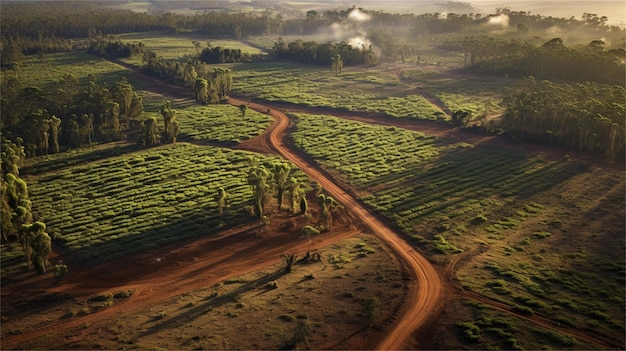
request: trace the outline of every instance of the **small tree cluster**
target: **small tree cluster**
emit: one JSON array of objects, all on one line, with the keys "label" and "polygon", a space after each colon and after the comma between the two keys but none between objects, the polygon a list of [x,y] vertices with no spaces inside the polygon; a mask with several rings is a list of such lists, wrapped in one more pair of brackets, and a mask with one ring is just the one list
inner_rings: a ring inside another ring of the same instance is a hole
[{"label": "small tree cluster", "polygon": [[37,221],[31,224],[23,224],[19,232],[20,242],[25,253],[27,260],[29,269],[31,269],[33,264],[41,274],[45,273],[47,271],[48,257],[51,252],[51,237],[45,232],[46,226],[42,221]]},{"label": "small tree cluster", "polygon": [[264,166],[260,165],[252,168],[249,170],[247,179],[248,183],[252,188],[255,214],[261,219],[264,217],[265,204],[269,196],[270,191],[270,187],[268,183],[268,178],[270,177],[270,173],[266,169]]},{"label": "small tree cluster", "polygon": [[242,49],[235,49],[225,48],[219,46],[213,47],[204,48],[197,58],[203,62],[211,64],[226,63],[237,63],[242,61],[249,60],[247,53],[242,53]]},{"label": "small tree cluster", "polygon": [[253,205],[255,214],[262,219],[264,216],[265,204],[272,194],[275,194],[280,209],[283,209],[282,203],[286,193],[289,194],[288,208],[294,213],[306,214],[308,210],[308,206],[304,190],[301,186],[296,177],[290,177],[291,166],[282,162],[276,162],[266,165],[255,165],[249,169],[247,181],[253,191]]},{"label": "small tree cluster", "polygon": [[319,194],[318,199],[320,207],[321,220],[323,228],[327,231],[331,230],[333,217],[332,211],[340,206],[341,206],[333,197],[324,195],[325,194]]}]

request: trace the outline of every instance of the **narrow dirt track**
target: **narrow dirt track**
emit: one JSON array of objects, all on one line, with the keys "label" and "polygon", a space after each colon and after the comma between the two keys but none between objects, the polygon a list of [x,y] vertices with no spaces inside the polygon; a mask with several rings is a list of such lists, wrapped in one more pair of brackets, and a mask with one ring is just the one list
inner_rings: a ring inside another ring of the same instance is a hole
[{"label": "narrow dirt track", "polygon": [[[430,319],[435,316],[442,306],[444,299],[442,280],[435,268],[421,255],[413,248],[396,234],[393,230],[374,215],[354,197],[342,189],[329,179],[316,167],[300,157],[283,143],[285,133],[290,124],[288,117],[282,112],[270,109],[266,106],[249,102],[248,107],[260,112],[269,112],[277,120],[266,137],[271,147],[283,157],[297,166],[311,178],[317,182],[330,194],[356,216],[395,251],[408,265],[414,276],[413,284],[410,284],[409,303],[404,308],[393,329],[377,348],[383,350],[394,350],[405,349],[406,342],[411,337],[412,333]],[[231,104],[238,105],[247,103],[236,99],[230,99]]]}]

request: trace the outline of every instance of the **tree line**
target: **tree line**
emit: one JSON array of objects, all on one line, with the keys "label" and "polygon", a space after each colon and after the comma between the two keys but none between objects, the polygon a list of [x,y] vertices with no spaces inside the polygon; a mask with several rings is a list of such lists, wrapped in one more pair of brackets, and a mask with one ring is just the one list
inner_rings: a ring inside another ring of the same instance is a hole
[{"label": "tree line", "polygon": [[11,237],[15,237],[21,246],[27,261],[28,269],[36,268],[42,274],[47,271],[48,263],[48,257],[52,250],[51,243],[51,238],[46,231],[45,222],[33,220],[32,203],[29,198],[27,183],[19,177],[19,166],[25,155],[23,148],[1,135],[1,144],[2,148],[0,186],[0,213],[2,240],[7,243]]},{"label": "tree line", "polygon": [[124,78],[110,86],[97,83],[94,76],[90,76],[86,85],[81,85],[74,75],[68,74],[50,89],[51,93],[36,87],[23,87],[19,79],[5,74],[2,78],[1,86],[3,94],[1,98],[2,130],[6,137],[18,143],[24,150],[27,157],[57,153],[63,147],[71,148],[90,144],[95,141],[111,141],[122,140],[133,125],[138,125],[143,112],[143,101]]},{"label": "tree line", "polygon": [[[303,17],[284,19],[280,13],[274,13],[269,7],[261,13],[233,13],[225,11],[207,11],[191,15],[172,12],[144,13],[116,8],[117,2],[87,2],[65,1],[39,2],[3,2],[0,6],[0,32],[5,36],[36,38],[42,35],[46,37],[79,38],[87,37],[90,30],[100,31],[103,35],[154,30],[167,30],[173,33],[188,32],[213,37],[245,38],[254,35],[287,35],[312,34],[335,23],[346,21],[354,7],[340,10],[329,10],[322,12],[310,10]],[[609,26],[607,17],[585,12],[580,18],[561,18],[499,8],[494,14],[466,13],[454,13],[468,10],[467,6],[453,8],[445,13],[414,14],[410,13],[389,13],[379,10],[358,9],[370,17],[366,27],[368,31],[374,28],[404,28],[396,31],[398,36],[413,38],[425,35],[458,32],[484,28],[494,16],[506,15],[509,19],[508,26],[523,32],[531,32],[557,27],[565,32],[580,31],[593,34],[597,38],[603,37],[623,44],[624,30],[616,26]]]},{"label": "tree line", "polygon": [[607,86],[589,82],[574,84],[556,83],[545,80],[537,81],[532,76],[524,79],[520,87],[506,89],[503,102],[506,109],[503,119],[502,126],[507,133],[520,140],[547,143],[575,150],[604,156],[611,160],[625,157],[625,140],[626,90],[621,86]]},{"label": "tree line", "polygon": [[605,49],[605,42],[601,40],[593,40],[586,46],[575,48],[565,46],[562,39],[556,38],[550,40],[539,46],[527,42],[516,40],[503,40],[485,36],[472,36],[456,40],[448,40],[439,47],[446,49],[464,52],[465,56],[465,67],[470,70],[488,74],[507,75],[517,77],[532,76],[539,80],[564,80],[581,82],[590,81],[608,84],[624,85],[626,73],[624,58],[626,52],[622,49]]},{"label": "tree line", "polygon": [[344,42],[334,43],[328,42],[320,44],[314,41],[305,41],[298,39],[287,44],[281,36],[278,40],[273,47],[273,54],[277,57],[311,64],[324,65],[328,65],[333,57],[340,55],[343,64],[348,66],[352,65],[371,64],[376,62],[377,58],[370,44],[369,46],[364,45],[360,48],[356,48]]},{"label": "tree line", "polygon": [[205,104],[215,104],[226,100],[232,88],[232,72],[229,68],[221,67],[216,67],[206,64],[196,57],[188,58],[186,62],[182,62],[177,59],[166,59],[156,55],[152,50],[144,50],[143,59],[144,65],[141,70],[146,74],[153,76],[163,80],[189,87],[193,90],[194,98],[199,102]]}]

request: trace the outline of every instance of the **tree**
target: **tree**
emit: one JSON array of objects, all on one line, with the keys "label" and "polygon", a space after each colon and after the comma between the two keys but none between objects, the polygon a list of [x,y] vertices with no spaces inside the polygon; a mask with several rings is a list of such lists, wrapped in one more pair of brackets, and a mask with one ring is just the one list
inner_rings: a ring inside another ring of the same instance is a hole
[{"label": "tree", "polygon": [[160,144],[159,132],[157,119],[154,117],[148,117],[143,123],[142,129],[138,141],[138,143],[143,146],[154,146]]},{"label": "tree", "polygon": [[213,69],[211,76],[211,85],[214,86],[217,92],[218,102],[225,100],[230,93],[231,88],[232,84],[232,72],[229,68],[219,67]]},{"label": "tree", "polygon": [[308,202],[305,195],[303,194],[300,198],[300,202],[301,214],[303,214],[307,215],[308,213]]},{"label": "tree", "polygon": [[27,259],[29,269],[31,269],[33,262],[41,274],[45,273],[47,269],[48,257],[51,252],[51,237],[45,232],[46,226],[43,222],[38,221],[31,224],[23,224],[20,230],[20,241]]},{"label": "tree", "polygon": [[4,137],[4,135],[0,134],[1,142],[1,146],[0,150],[1,154],[1,171],[3,176],[8,174],[12,174],[15,176],[19,176],[19,167],[22,160],[26,157],[23,146],[21,146],[21,138],[18,138],[17,145],[10,140]]},{"label": "tree", "polygon": [[247,105],[246,104],[243,104],[239,105],[239,108],[241,112],[243,118],[245,118],[246,113],[247,109]]},{"label": "tree", "polygon": [[269,195],[270,189],[269,185],[267,184],[267,180],[269,177],[269,173],[263,165],[259,166],[252,167],[249,171],[247,180],[249,185],[252,187],[253,193],[254,208],[257,215],[259,219],[264,219],[264,212],[265,204]]},{"label": "tree", "polygon": [[[293,213],[299,213],[303,211],[301,204],[301,198],[305,196],[305,191],[301,187],[300,183],[299,183],[297,178],[291,176],[286,183],[285,188],[289,193],[289,207]],[[300,207],[299,212],[296,208]]]},{"label": "tree", "polygon": [[[309,247],[310,246],[312,237],[320,234],[320,230],[312,226],[308,225],[304,227],[301,230],[305,237],[309,243]],[[308,260],[311,256],[310,253],[310,249],[309,249],[305,258]]]},{"label": "tree", "polygon": [[177,115],[176,110],[172,109],[171,106],[170,101],[165,101],[161,108],[160,112],[164,119],[164,136],[165,142],[174,143],[176,142],[177,135],[179,134],[179,124],[177,120]]},{"label": "tree", "polygon": [[343,66],[343,60],[340,54],[334,54],[331,58],[331,71],[337,75],[341,74]]},{"label": "tree", "polygon": [[285,190],[288,185],[287,182],[291,168],[288,164],[279,162],[274,164],[274,169],[273,174],[276,187],[277,191],[277,197],[279,209],[283,208],[282,207],[282,202]]},{"label": "tree", "polygon": [[290,253],[281,255],[284,265],[285,273],[290,273],[293,271],[293,267],[296,262],[297,258],[298,257],[294,254],[288,254]]},{"label": "tree", "polygon": [[59,138],[61,122],[61,119],[57,118],[56,116],[52,116],[49,120],[49,132],[51,139],[50,141],[53,154],[54,153],[58,153],[59,151]]},{"label": "tree", "polygon": [[227,199],[229,194],[221,187],[218,190],[217,198],[218,210],[219,216],[222,217],[227,204]]},{"label": "tree", "polygon": [[196,101],[197,101],[203,104],[206,104],[209,100],[208,101],[209,95],[209,85],[207,80],[202,78],[196,78],[194,86],[194,92]]},{"label": "tree", "polygon": [[333,197],[329,196],[326,196],[323,194],[318,195],[318,199],[321,209],[321,220],[323,224],[324,229],[327,231],[331,230],[332,222],[332,210],[338,206],[339,204],[335,201]]}]

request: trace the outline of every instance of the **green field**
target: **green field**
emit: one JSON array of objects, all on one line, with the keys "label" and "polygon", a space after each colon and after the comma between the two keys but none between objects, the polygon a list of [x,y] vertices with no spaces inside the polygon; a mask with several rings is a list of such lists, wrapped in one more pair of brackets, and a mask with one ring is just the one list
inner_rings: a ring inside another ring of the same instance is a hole
[{"label": "green field", "polygon": [[[140,33],[127,33],[116,36],[125,43],[143,43],[147,49],[153,52],[158,56],[167,59],[185,60],[186,57],[191,57],[199,54],[196,49],[193,43],[195,41],[199,42],[204,49],[209,43],[212,47],[216,47],[220,46],[224,48],[235,49],[239,49],[244,53],[251,55],[258,55],[262,54],[262,50],[257,47],[249,45],[241,41],[226,39],[212,39],[208,40],[197,35],[184,35],[186,34],[173,35],[162,32],[144,32]],[[132,57],[134,58],[123,59],[124,62],[141,65],[141,57]]]},{"label": "green field", "polygon": [[187,137],[193,140],[232,143],[234,144],[257,136],[267,129],[273,120],[270,116],[255,111],[251,109],[247,109],[244,117],[238,107],[229,105],[209,105],[205,106],[197,105],[193,105],[178,111],[178,119],[181,124],[181,137]]},{"label": "green field", "polygon": [[[624,329],[624,277],[623,254],[618,247],[606,247],[623,238],[624,217],[623,175],[568,158],[548,159],[501,147],[460,143],[447,145],[441,140],[418,133],[342,120],[333,117],[300,114],[293,116],[298,128],[292,135],[296,146],[312,156],[321,165],[354,187],[365,204],[380,213],[397,227],[418,247],[426,251],[432,260],[445,264],[453,254],[486,252],[458,273],[459,280],[465,288],[510,305],[523,313],[540,315],[572,327],[590,329],[613,337]],[[557,341],[555,347],[576,347],[577,343],[563,344]],[[590,192],[584,189],[593,183],[597,190]],[[491,348],[494,344],[477,344],[480,348]],[[505,333],[516,334],[520,331],[513,328]],[[495,344],[498,348],[511,347],[505,344]],[[526,348],[537,348],[541,345],[531,345]]]},{"label": "green field", "polygon": [[334,76],[328,67],[310,66],[281,62],[240,64],[233,68],[234,83],[233,90],[238,94],[273,101],[281,101],[310,106],[329,107],[351,111],[363,111],[383,113],[393,117],[438,120],[445,118],[442,111],[416,92],[400,82],[393,72],[368,71],[360,69],[352,71],[348,68],[339,76]]},{"label": "green field", "polygon": [[[247,152],[179,143],[152,149],[125,153],[119,155],[86,162],[28,177],[30,197],[35,206],[35,216],[45,222],[55,243],[61,247],[72,261],[87,263],[110,260],[200,235],[209,235],[235,223],[239,224],[253,218],[245,208],[253,196],[246,179],[250,164],[271,162],[278,159]],[[216,194],[221,186],[229,193],[230,210],[227,217],[220,219],[217,212]],[[80,156],[88,158],[89,154]]]},{"label": "green field", "polygon": [[[135,85],[130,72],[122,67],[106,60],[80,51],[46,54],[42,59],[31,56],[16,70],[23,85],[28,86],[38,87],[45,92],[54,93],[53,85],[61,80],[65,76],[71,74],[75,76],[81,84],[86,85],[90,75],[94,76],[97,82],[111,84],[116,82],[122,77],[126,77],[131,84]],[[10,71],[3,71],[2,74],[12,75],[16,72]]]}]

